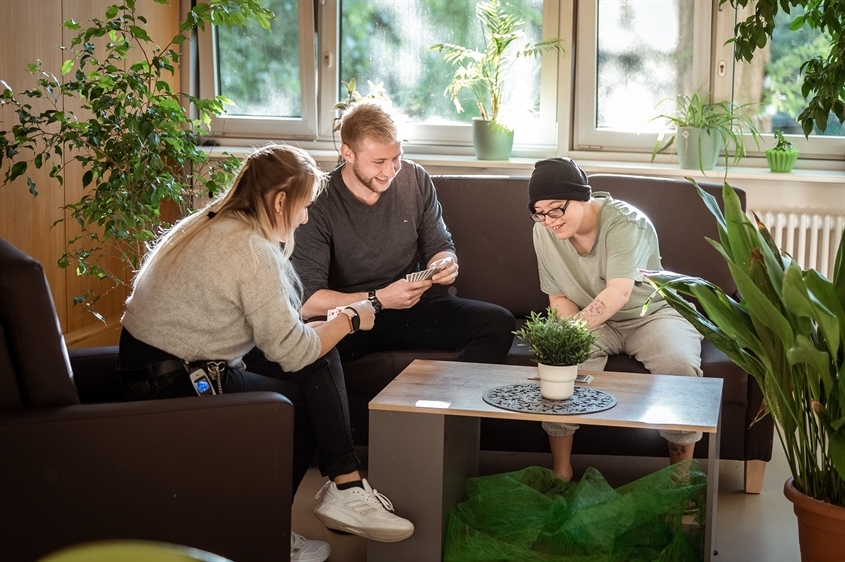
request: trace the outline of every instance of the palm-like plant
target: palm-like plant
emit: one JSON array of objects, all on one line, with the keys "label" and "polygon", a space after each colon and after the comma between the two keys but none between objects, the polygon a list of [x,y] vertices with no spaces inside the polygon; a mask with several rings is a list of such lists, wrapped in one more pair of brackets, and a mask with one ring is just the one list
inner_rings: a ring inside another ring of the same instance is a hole
[{"label": "palm-like plant", "polygon": [[[730,147],[733,147],[733,165],[737,164],[746,152],[743,136],[744,128],[750,133],[758,148],[761,137],[752,120],[745,112],[749,104],[740,106],[726,100],[710,103],[697,92],[690,96],[679,94],[673,99],[676,110],[672,113],[659,115],[653,119],[664,119],[666,123],[674,125],[675,131],[669,132],[668,136],[661,133],[653,149],[652,162],[656,155],[672,146],[676,142],[678,128],[684,127],[702,129],[709,135],[714,134],[720,138],[725,149],[725,167],[728,168]],[[662,105],[666,100],[661,100],[658,105]]]},{"label": "palm-like plant", "polygon": [[444,92],[455,104],[456,109],[459,113],[464,111],[458,95],[465,89],[471,92],[482,119],[499,123],[500,113],[504,105],[504,89],[510,70],[519,59],[534,57],[549,51],[565,52],[560,38],[547,39],[536,43],[526,43],[519,47],[525,35],[520,28],[525,24],[520,18],[505,11],[498,0],[476,3],[476,16],[481,23],[485,46],[483,51],[476,50],[449,43],[436,44],[429,48],[442,52],[445,60],[457,66],[454,76]]},{"label": "palm-like plant", "polygon": [[[791,257],[779,251],[766,227],[757,218],[756,225],[742,212],[739,199],[731,187],[725,183],[723,194],[725,213],[721,213],[715,198],[698,188],[699,193],[717,220],[721,242],[710,241],[726,260],[742,298],[739,302],[726,295],[720,288],[703,279],[670,272],[642,272],[646,278],[669,303],[732,360],[755,378],[761,387],[769,413],[774,417],[796,487],[806,495],[817,500],[845,507],[845,383],[845,267],[845,233],[839,245],[832,282],[812,269],[803,271]],[[702,307],[704,315],[676,294],[694,296]]]}]

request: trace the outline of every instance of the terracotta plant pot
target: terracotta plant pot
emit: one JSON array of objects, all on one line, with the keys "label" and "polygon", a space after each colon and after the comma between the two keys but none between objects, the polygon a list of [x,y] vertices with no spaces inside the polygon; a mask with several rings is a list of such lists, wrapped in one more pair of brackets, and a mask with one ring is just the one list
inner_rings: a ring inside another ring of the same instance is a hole
[{"label": "terracotta plant pot", "polygon": [[540,391],[543,398],[551,400],[565,400],[570,399],[574,391],[574,383],[577,376],[578,365],[566,366],[558,366],[538,364],[538,372],[540,380]]},{"label": "terracotta plant pot", "polygon": [[793,479],[789,477],[784,486],[784,496],[794,504],[794,511],[798,519],[799,541],[802,562],[841,562],[845,549],[845,508],[816,500],[798,491],[794,486]]}]

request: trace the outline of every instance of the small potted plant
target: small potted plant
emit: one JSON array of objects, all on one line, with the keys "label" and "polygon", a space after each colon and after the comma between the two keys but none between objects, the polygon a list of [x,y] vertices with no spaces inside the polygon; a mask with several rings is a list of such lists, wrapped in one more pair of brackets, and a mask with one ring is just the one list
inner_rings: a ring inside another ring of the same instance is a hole
[{"label": "small potted plant", "polygon": [[523,42],[522,20],[506,12],[498,0],[476,3],[476,17],[481,22],[485,45],[481,51],[447,43],[434,44],[430,49],[441,51],[445,60],[458,66],[445,93],[455,104],[458,113],[464,111],[458,96],[464,90],[469,90],[477,106],[480,117],[473,119],[473,143],[478,160],[509,160],[513,142],[513,129],[501,120],[505,99],[505,86],[510,70],[517,61],[553,51],[564,53],[560,38],[552,38],[533,43]]},{"label": "small potted plant", "polygon": [[[744,130],[748,131],[759,148],[760,135],[749,116],[744,111],[747,105],[739,106],[727,100],[715,103],[709,103],[696,92],[691,96],[680,94],[674,98],[675,110],[672,114],[662,114],[653,119],[665,119],[667,125],[672,124],[676,128],[667,135],[660,133],[652,153],[652,162],[658,153],[662,152],[675,144],[681,169],[699,169],[703,172],[714,168],[721,151],[725,149],[725,169],[729,168],[731,147],[733,154],[732,163],[736,165],[746,152],[743,137]],[[668,100],[662,100],[659,105]]]},{"label": "small potted plant", "polygon": [[589,359],[593,350],[593,345],[598,338],[598,334],[589,329],[587,322],[582,319],[560,317],[556,308],[548,307],[544,317],[533,311],[522,329],[512,332],[523,341],[520,345],[527,345],[538,364],[541,394],[544,398],[554,400],[566,400],[572,396],[578,365]]},{"label": "small potted plant", "polygon": [[774,134],[776,141],[776,146],[772,148],[767,148],[765,152],[768,164],[771,171],[777,173],[789,173],[793,168],[797,160],[799,153],[798,149],[792,148],[792,143],[786,139],[780,130],[775,130]]}]

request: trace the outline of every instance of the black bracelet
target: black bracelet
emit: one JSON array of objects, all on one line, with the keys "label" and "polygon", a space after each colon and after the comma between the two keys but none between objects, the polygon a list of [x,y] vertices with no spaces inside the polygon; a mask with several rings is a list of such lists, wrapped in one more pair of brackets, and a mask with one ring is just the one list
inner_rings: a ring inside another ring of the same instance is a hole
[{"label": "black bracelet", "polygon": [[372,304],[375,314],[382,310],[382,305],[376,296],[376,290],[372,290],[368,292],[368,300]]}]

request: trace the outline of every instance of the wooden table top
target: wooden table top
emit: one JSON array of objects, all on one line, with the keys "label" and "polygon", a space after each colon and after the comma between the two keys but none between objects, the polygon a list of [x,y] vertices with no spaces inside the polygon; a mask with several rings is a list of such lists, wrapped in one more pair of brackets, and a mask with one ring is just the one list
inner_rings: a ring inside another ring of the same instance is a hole
[{"label": "wooden table top", "polygon": [[548,421],[606,426],[661,429],[716,433],[721,408],[722,380],[717,378],[698,378],[678,376],[596,371],[578,371],[593,375],[595,379],[585,386],[608,392],[616,398],[617,404],[608,410],[587,414],[561,415],[526,413],[505,410],[486,403],[482,397],[485,392],[495,387],[524,383],[538,375],[536,367],[416,360],[369,403],[369,409],[374,410],[527,420]]}]

